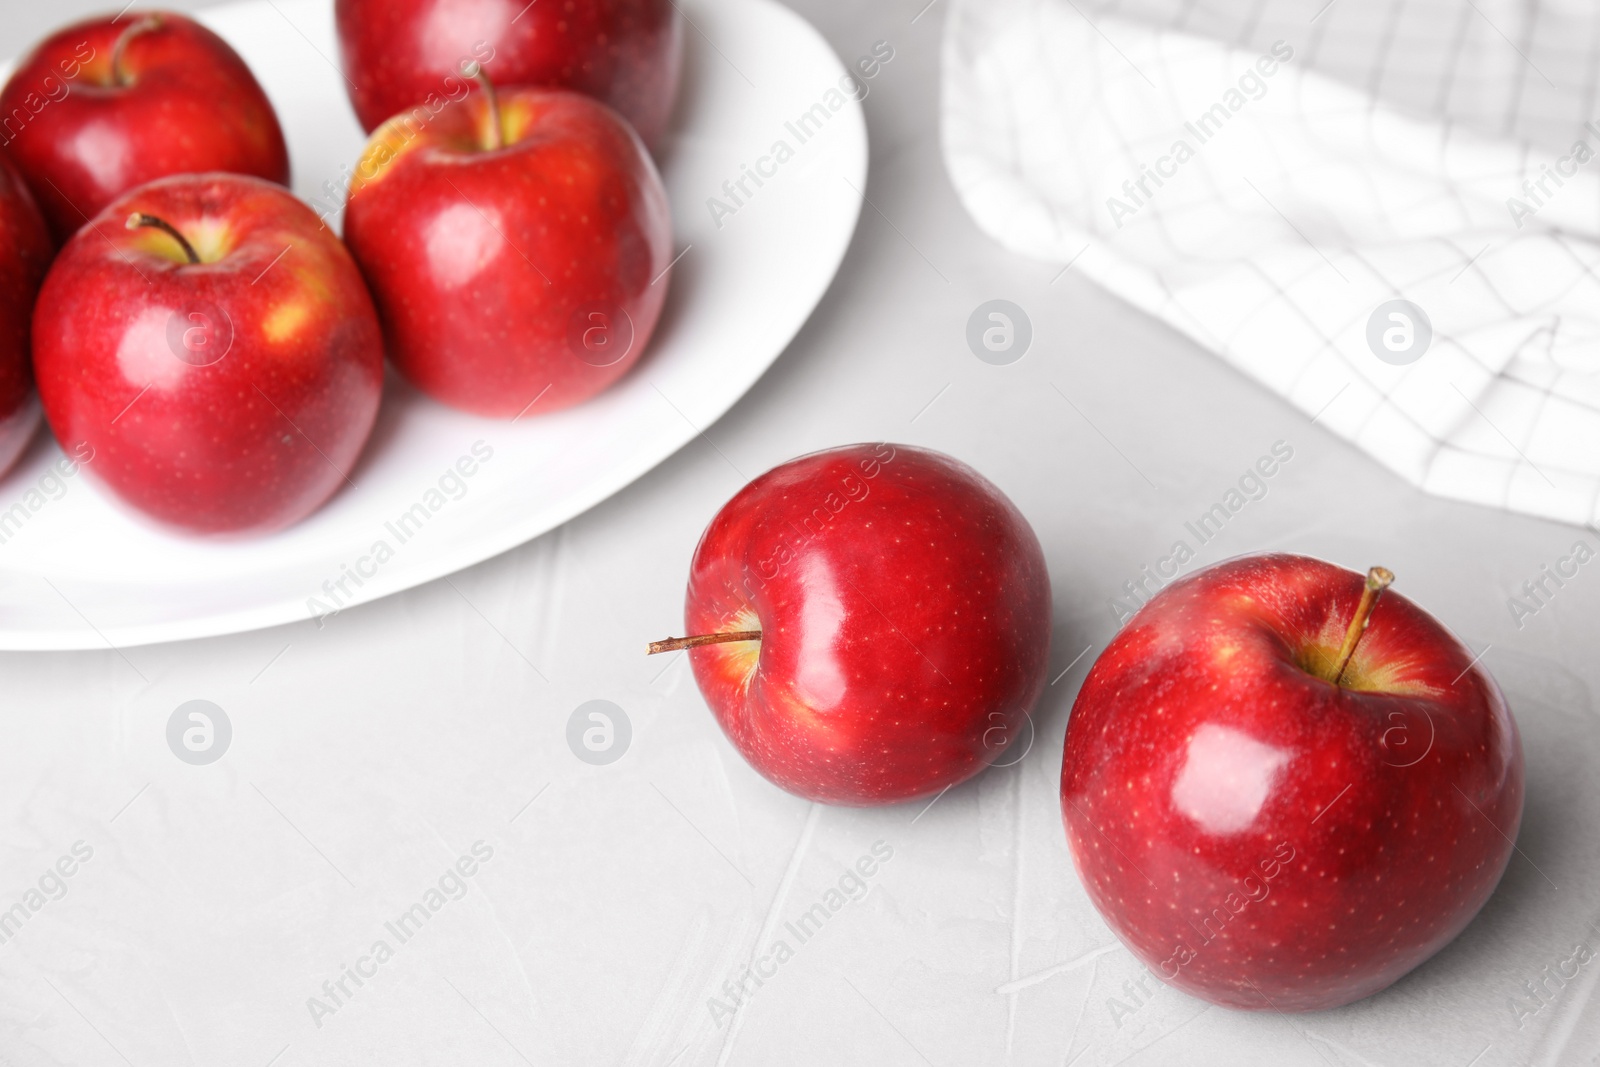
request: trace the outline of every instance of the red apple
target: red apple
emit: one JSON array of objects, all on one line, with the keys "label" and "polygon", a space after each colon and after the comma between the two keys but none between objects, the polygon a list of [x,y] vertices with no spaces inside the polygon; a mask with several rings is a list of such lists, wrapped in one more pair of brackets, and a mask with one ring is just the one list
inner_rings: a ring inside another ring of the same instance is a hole
[{"label": "red apple", "polygon": [[579,94],[558,90],[485,88],[449,105],[426,125],[417,126],[409,114],[397,116],[374,133],[352,179],[345,221],[346,237],[373,290],[393,363],[419,388],[447,404],[482,415],[513,417],[533,408],[541,413],[576,404],[609,386],[639,359],[655,326],[667,291],[672,239],[667,196],[652,161],[633,131],[609,108]]},{"label": "red apple", "polygon": [[433,111],[466,90],[459,73],[463,62],[478,61],[499,84],[573,89],[608,103],[632,123],[649,145],[658,144],[670,118],[678,87],[682,47],[682,21],[672,0],[543,0],[336,0],[335,8],[343,65],[357,117],[368,132],[398,113],[424,104]]},{"label": "red apple", "polygon": [[0,155],[0,476],[8,471],[29,442],[37,426],[39,409],[35,400],[30,359],[30,327],[35,297],[50,263],[53,247],[46,225],[27,186],[5,158]]},{"label": "red apple", "polygon": [[309,514],[345,483],[375,421],[382,381],[382,341],[376,313],[358,269],[336,236],[303,204],[279,186],[239,175],[172,176],[120,197],[66,244],[45,281],[34,317],[34,361],[46,415],[59,441],[70,449],[86,442],[94,451],[93,472],[122,499],[162,522],[200,532],[261,532],[286,526]]},{"label": "red apple", "polygon": [[1061,783],[1062,810],[1072,854],[1089,895],[1115,933],[1150,969],[1172,985],[1214,1003],[1241,1009],[1304,1011],[1336,1007],[1383,990],[1456,937],[1482,907],[1507,867],[1523,808],[1523,759],[1517,727],[1496,685],[1468,649],[1432,617],[1399,595],[1378,596],[1393,576],[1376,567],[1367,578],[1319,560],[1289,555],[1263,555],[1224,562],[1166,587],[1130,620],[1095,663],[1077,698],[1068,726]]},{"label": "red apple", "polygon": [[1027,731],[1026,721],[1045,684],[1051,625],[1050,585],[1041,546],[1025,518],[1002,493],[973,470],[948,456],[902,445],[862,444],[811,454],[779,466],[750,483],[722,508],[700,539],[691,567],[684,621],[691,636],[653,644],[651,652],[688,647],[696,679],[722,730],[754,768],[778,786],[811,800],[850,805],[885,805],[937,792],[979,773]]},{"label": "red apple", "polygon": [[0,141],[34,189],[58,242],[65,239],[117,197],[136,186],[172,174],[219,171],[252,175],[287,185],[289,164],[284,138],[271,105],[245,63],[225,41],[193,20],[175,13],[161,12],[86,20],[56,32],[20,61],[0,95]]}]

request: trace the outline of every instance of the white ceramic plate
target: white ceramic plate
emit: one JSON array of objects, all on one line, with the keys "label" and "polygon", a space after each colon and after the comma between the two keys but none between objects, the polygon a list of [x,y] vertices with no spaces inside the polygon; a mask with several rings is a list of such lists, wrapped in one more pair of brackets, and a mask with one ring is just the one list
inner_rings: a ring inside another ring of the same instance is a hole
[{"label": "white ceramic plate", "polygon": [[[61,480],[50,474],[61,453],[45,432],[0,488],[0,650],[37,650],[123,646],[215,635],[296,621],[413,587],[486,559],[552,529],[616,492],[678,449],[732,406],[778,356],[821,298],[842,259],[857,220],[867,164],[866,126],[858,103],[836,92],[846,71],[814,28],[774,0],[685,0],[685,81],[673,133],[658,158],[673,206],[678,260],[660,326],[643,361],[611,391],[576,409],[511,423],[479,419],[446,409],[391,379],[373,438],[347,487],[318,513],[281,535],[246,541],[195,540],[159,529],[117,503],[82,473]],[[331,206],[364,142],[339,74],[331,0],[253,0],[210,10],[201,18],[243,54],[278,110],[289,141],[297,194],[323,209]],[[734,213],[712,212],[711,196],[735,206],[722,189],[781,142],[793,156],[762,163],[763,185],[747,180]],[[445,475],[475,447],[493,456],[459,484]],[[809,111],[814,115],[803,143],[790,125]],[[407,511],[427,518],[398,526]]]}]

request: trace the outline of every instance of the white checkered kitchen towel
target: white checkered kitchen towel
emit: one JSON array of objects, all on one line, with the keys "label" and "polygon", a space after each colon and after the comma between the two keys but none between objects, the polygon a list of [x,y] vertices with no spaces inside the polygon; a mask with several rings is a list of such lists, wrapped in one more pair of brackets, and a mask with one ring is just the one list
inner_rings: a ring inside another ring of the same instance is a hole
[{"label": "white checkered kitchen towel", "polygon": [[1067,264],[1206,346],[1415,484],[1441,495],[1584,524],[1600,517],[1600,7],[1591,0],[1247,0],[1112,0],[954,0],[943,39],[942,136],[947,167],[964,204],[988,234],[1019,253]]}]

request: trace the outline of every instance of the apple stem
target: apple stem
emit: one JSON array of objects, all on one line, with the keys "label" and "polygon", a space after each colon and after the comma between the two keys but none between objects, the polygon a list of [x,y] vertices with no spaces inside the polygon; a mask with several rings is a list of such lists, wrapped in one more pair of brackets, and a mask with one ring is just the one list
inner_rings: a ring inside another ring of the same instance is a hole
[{"label": "apple stem", "polygon": [[127,229],[132,230],[140,228],[155,228],[171,236],[181,247],[191,265],[199,264],[201,259],[189,241],[171,224],[158,217],[140,212],[135,212],[129,216],[126,225]]},{"label": "apple stem", "polygon": [[123,31],[114,44],[111,59],[111,68],[113,84],[119,87],[125,87],[130,84],[122,65],[124,54],[128,45],[134,38],[161,27],[163,23],[159,15],[151,14],[130,25]]},{"label": "apple stem", "polygon": [[1340,680],[1368,626],[1371,614],[1379,597],[1396,578],[1388,568],[1374,566],[1368,572],[1363,593],[1347,631],[1337,659],[1332,681],[1336,685],[1340,684]]},{"label": "apple stem", "polygon": [[652,655],[682,649],[689,649],[714,644],[747,641],[760,641],[762,634],[760,630],[708,634],[668,639],[652,642],[647,647],[647,654]]},{"label": "apple stem", "polygon": [[480,63],[468,62],[463,65],[463,74],[477,82],[486,97],[491,127],[491,142],[487,148],[492,151],[503,148],[505,140],[497,92],[493,83]]}]

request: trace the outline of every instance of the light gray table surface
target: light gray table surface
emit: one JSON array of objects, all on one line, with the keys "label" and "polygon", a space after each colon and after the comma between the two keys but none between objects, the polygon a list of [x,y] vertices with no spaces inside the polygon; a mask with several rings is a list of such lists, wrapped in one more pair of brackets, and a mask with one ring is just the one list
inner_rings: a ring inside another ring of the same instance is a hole
[{"label": "light gray table surface", "polygon": [[[957,202],[939,157],[937,84],[943,4],[920,1],[794,0],[847,62],[885,39],[897,53],[864,101],[872,148],[867,207],[834,285],[779,362],[731,412],[648,476],[561,529],[452,578],[374,603],[332,619],[205,641],[113,651],[0,656],[0,908],[80,841],[94,851],[55,900],[0,948],[0,1063],[86,1065],[432,1063],[1112,1063],[1117,1057],[1091,1043],[1118,988],[1082,982],[1092,966],[1138,971],[1120,948],[1083,968],[1024,982],[1115,942],[1085,910],[1059,823],[1055,792],[1066,714],[1086,668],[1117,627],[1107,602],[1279,440],[1294,457],[1201,554],[1202,563],[1269,548],[1394,569],[1404,592],[1449,624],[1547,725],[1527,731],[1530,797],[1517,860],[1481,922],[1516,928],[1519,912],[1570,916],[1574,937],[1595,918],[1594,896],[1563,881],[1594,868],[1594,792],[1575,760],[1594,751],[1600,570],[1587,568],[1519,629],[1507,599],[1588,531],[1426,497],[1200,349],[1055,264],[1022,260],[983,237]],[[721,737],[681,659],[645,659],[645,641],[678,632],[688,559],[703,525],[748,478],[801,452],[883,438],[956,454],[995,481],[1033,522],[1048,555],[1055,605],[1051,678],[1028,756],[923,805],[868,811],[817,808],[768,786]],[[1171,1013],[1127,1062],[1388,1063],[1384,1047],[1362,1047],[1360,1016],[1236,1017],[1164,991]],[[755,994],[734,1025],[716,1026],[705,1001],[779,919],[804,908],[877,840],[894,849],[867,892]],[[442,913],[317,1026],[307,1004],[476,841],[494,852]],[[1020,304],[1033,322],[1032,350],[1010,367],[980,363],[963,338],[973,308],[997,296]],[[164,737],[172,710],[197,697],[224,707],[234,732],[227,756],[207,768],[179,762]],[[1570,938],[1557,931],[1509,964],[1470,934],[1408,982],[1450,983],[1462,968],[1496,966],[1508,997]],[[592,698],[616,702],[633,726],[628,753],[609,767],[582,764],[565,742],[569,715]],[[0,12],[7,52],[97,5],[9,3]],[[1481,1006],[1491,1044],[1516,1048],[1511,1017],[1496,997]],[[1425,1034],[1429,993],[1395,992]],[[1534,863],[1569,895],[1554,908]],[[1524,1062],[1491,1049],[1481,1064]],[[1576,1013],[1576,995],[1548,1009]]]}]

